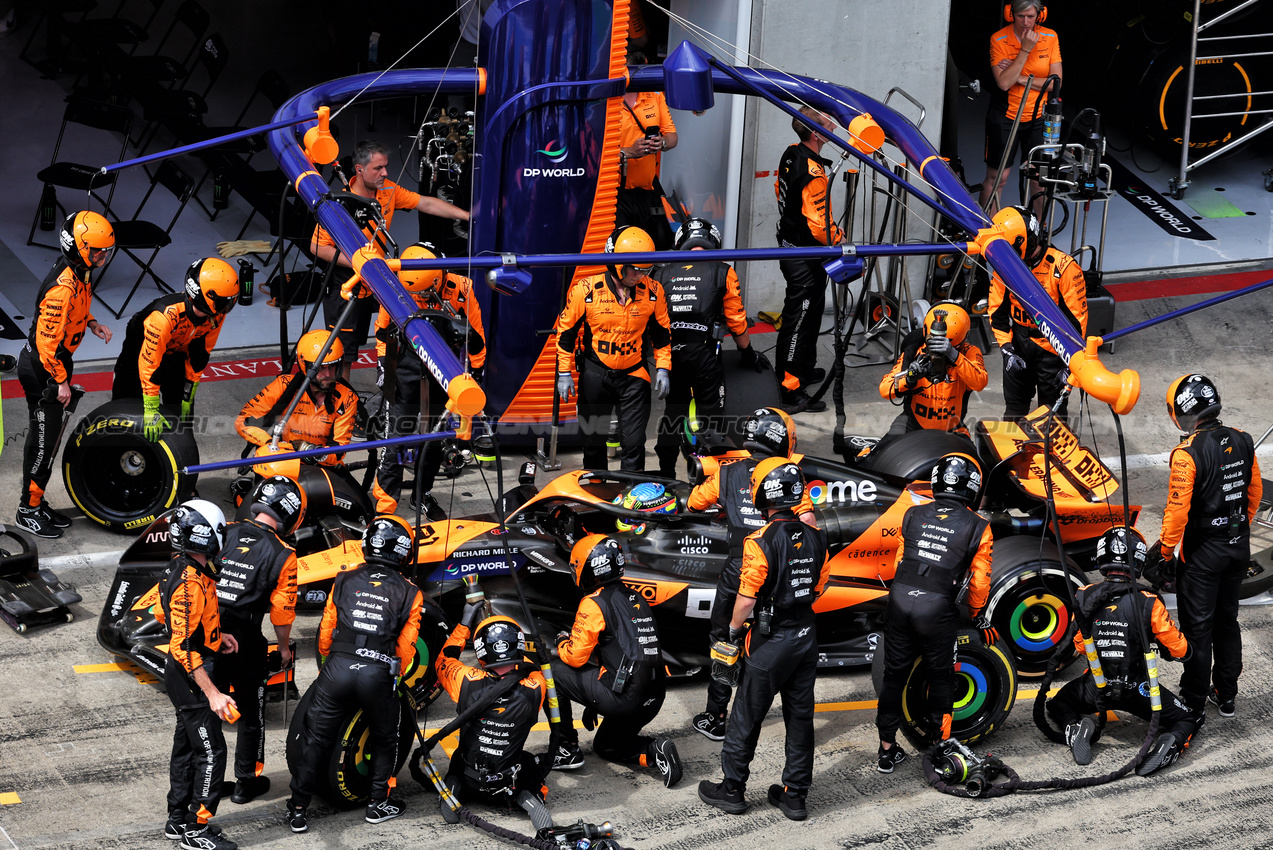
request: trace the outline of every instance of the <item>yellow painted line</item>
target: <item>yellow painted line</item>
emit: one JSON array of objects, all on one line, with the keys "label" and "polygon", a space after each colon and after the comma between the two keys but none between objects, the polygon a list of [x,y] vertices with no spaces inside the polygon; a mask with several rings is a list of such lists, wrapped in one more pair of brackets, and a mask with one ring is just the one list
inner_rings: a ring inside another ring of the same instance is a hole
[{"label": "yellow painted line", "polygon": [[103,663],[99,664],[91,664],[73,665],[74,673],[81,674],[111,672],[121,671],[130,672],[136,669],[133,665],[129,664],[111,663]]},{"label": "yellow painted line", "polygon": [[879,706],[876,700],[863,701],[836,702],[816,704],[814,710],[819,713],[824,712],[833,712],[872,709],[876,709]]},{"label": "yellow painted line", "polygon": [[440,745],[446,754],[448,758],[453,757],[454,752],[458,746],[459,740],[459,735],[458,730],[440,741]]},{"label": "yellow painted line", "polygon": [[5,792],[0,794],[0,805],[12,805],[21,803],[21,800],[18,794],[14,792]]}]

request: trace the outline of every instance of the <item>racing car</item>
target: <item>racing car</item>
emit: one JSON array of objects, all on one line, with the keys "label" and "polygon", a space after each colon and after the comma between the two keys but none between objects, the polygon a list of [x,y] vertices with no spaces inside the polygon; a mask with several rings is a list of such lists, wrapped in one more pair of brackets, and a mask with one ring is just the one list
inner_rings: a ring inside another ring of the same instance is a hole
[{"label": "racing car", "polygon": [[[490,516],[429,522],[418,527],[416,581],[454,621],[463,603],[463,577],[478,574],[496,613],[523,619],[514,581],[519,582],[543,633],[570,627],[579,598],[568,559],[573,544],[588,532],[616,533],[631,553],[624,580],[648,600],[658,621],[669,674],[690,675],[708,664],[708,630],[717,577],[729,556],[729,529],[721,517],[684,508],[692,485],[637,472],[568,471],[538,489],[530,462]],[[984,737],[1000,725],[1014,704],[1017,675],[1040,676],[1069,624],[1067,581],[1074,589],[1086,583],[1083,569],[1102,530],[1122,521],[1122,505],[1110,504],[1119,484],[1109,470],[1060,423],[1050,426],[1051,476],[1065,558],[1050,535],[1043,502],[1044,415],[1020,423],[985,422],[977,429],[978,451],[987,467],[988,493],[983,509],[997,538],[987,613],[1004,639],[991,647],[967,636],[961,642],[954,733],[966,741]],[[973,451],[972,442],[958,435],[916,431],[847,462],[799,455],[819,525],[829,534],[832,579],[816,606],[821,668],[865,668],[879,653],[882,621],[904,510],[931,497],[926,478],[937,458],[950,451]],[[154,669],[163,663],[166,636],[153,617],[154,586],[171,556],[162,516],[124,554],[97,633],[104,648]],[[328,548],[298,558],[298,580],[304,601],[321,605],[333,576],[361,562],[360,541],[345,529]],[[332,796],[355,803],[359,789],[339,762],[358,764],[359,728],[352,717],[332,771]],[[655,483],[676,496],[678,511],[646,514],[620,504],[629,488]],[[433,637],[420,640],[421,663],[412,685],[420,705],[436,694],[436,681],[428,662],[440,648]],[[913,674],[905,718],[920,717],[923,683]],[[713,463],[731,462],[739,453],[714,454]]]}]

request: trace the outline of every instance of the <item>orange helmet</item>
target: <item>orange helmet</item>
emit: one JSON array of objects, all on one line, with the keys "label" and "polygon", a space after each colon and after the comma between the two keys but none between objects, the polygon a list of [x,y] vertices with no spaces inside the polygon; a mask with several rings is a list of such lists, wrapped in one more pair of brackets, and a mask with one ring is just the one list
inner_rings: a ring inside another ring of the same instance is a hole
[{"label": "orange helmet", "polygon": [[[84,270],[103,266],[116,243],[113,228],[107,219],[99,213],[88,211],[81,211],[68,216],[62,226],[59,239],[61,251],[68,264],[76,269]],[[106,252],[95,257],[93,252]]]},{"label": "orange helmet", "polygon": [[938,320],[938,313],[943,318],[946,326],[945,337],[955,346],[960,345],[964,340],[970,328],[970,318],[965,309],[957,303],[949,301],[942,301],[930,308],[924,319],[924,326],[926,335],[931,335],[933,324]]},{"label": "orange helmet", "polygon": [[[646,231],[638,227],[632,226],[624,226],[616,229],[606,241],[604,249],[605,253],[644,253],[653,252],[657,250],[653,241]],[[625,264],[644,272],[650,271],[653,264],[648,262],[644,264]],[[615,278],[621,278],[621,274],[615,265],[606,266]]]},{"label": "orange helmet", "polygon": [[[303,371],[309,371],[310,367],[316,362],[331,333],[326,330],[316,329],[308,332],[301,337],[297,344],[296,355]],[[336,337],[319,365],[323,366],[336,364],[340,362],[345,354],[342,342]]]},{"label": "orange helmet", "polygon": [[[404,270],[399,272],[399,278],[405,288],[412,293],[422,293],[441,285],[445,277],[445,271],[441,269],[410,271]],[[437,259],[437,253],[424,245],[418,243],[405,249],[401,255],[401,259]]]},{"label": "orange helmet", "polygon": [[[193,262],[187,271],[184,291],[187,308],[196,307],[209,316],[216,314],[226,315],[236,304],[240,292],[237,274],[230,264],[219,258],[206,258]],[[192,322],[199,323],[204,320],[189,313]]]},{"label": "orange helmet", "polygon": [[587,535],[574,544],[571,551],[570,560],[577,586],[586,592],[590,592],[600,586],[620,581],[623,575],[626,559],[622,544],[617,538],[597,533]]}]

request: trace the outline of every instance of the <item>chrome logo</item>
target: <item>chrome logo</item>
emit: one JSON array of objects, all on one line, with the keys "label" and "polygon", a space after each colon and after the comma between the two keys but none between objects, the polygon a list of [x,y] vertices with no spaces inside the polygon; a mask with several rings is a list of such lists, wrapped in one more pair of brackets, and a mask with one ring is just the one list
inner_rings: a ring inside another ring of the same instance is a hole
[{"label": "chrome logo", "polygon": [[552,163],[559,163],[565,159],[568,154],[568,147],[563,145],[558,149],[554,149],[559,143],[554,139],[543,149],[536,151],[537,153],[545,155]]}]

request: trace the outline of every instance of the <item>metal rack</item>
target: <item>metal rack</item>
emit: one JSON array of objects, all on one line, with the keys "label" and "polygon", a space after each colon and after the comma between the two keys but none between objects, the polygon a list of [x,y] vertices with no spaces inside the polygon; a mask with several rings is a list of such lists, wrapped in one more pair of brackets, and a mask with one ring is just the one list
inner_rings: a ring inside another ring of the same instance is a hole
[{"label": "metal rack", "polygon": [[[1195,114],[1195,103],[1201,101],[1217,101],[1239,97],[1273,96],[1273,91],[1244,92],[1199,96],[1194,95],[1196,67],[1200,60],[1266,56],[1273,56],[1273,50],[1246,51],[1241,45],[1251,40],[1273,38],[1273,32],[1253,33],[1223,36],[1201,36],[1200,34],[1237,13],[1260,4],[1264,0],[1248,0],[1206,22],[1200,22],[1202,0],[1194,0],[1186,83],[1185,112],[1179,170],[1179,175],[1168,179],[1169,193],[1177,200],[1182,199],[1191,182],[1188,177],[1189,172],[1242,144],[1273,128],[1273,108],[1251,109],[1236,112],[1226,111]],[[1191,127],[1194,120],[1239,115],[1266,115],[1265,122],[1247,133],[1226,143],[1193,163],[1189,163]],[[1234,42],[1233,50],[1242,52],[1225,52],[1226,48],[1221,45],[1221,52],[1198,57],[1199,44],[1213,42]],[[1265,188],[1273,191],[1270,180],[1266,178]]]}]

